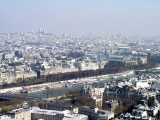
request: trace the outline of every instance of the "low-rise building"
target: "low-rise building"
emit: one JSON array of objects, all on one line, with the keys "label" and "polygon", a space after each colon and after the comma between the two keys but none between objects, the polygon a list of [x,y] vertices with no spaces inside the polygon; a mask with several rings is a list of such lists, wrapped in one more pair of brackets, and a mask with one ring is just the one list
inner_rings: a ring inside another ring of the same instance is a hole
[{"label": "low-rise building", "polygon": [[[28,120],[41,120],[39,119],[46,120],[88,120],[88,116],[80,114],[74,114],[72,111],[68,110],[59,111],[57,110],[53,110],[41,109],[37,107],[34,107],[30,108],[21,108],[17,109],[7,112],[6,116],[0,117],[0,120]],[[6,119],[2,119],[3,118],[4,118]]]},{"label": "low-rise building", "polygon": [[46,120],[88,120],[88,117],[86,115],[76,114],[72,114],[71,111],[67,110],[63,111],[50,110],[42,109],[35,109],[33,110],[32,111],[31,116],[32,120],[37,120],[41,119]]},{"label": "low-rise building", "polygon": [[79,106],[79,114],[82,114],[87,115],[89,120],[109,120],[114,118],[114,113],[110,111],[103,110],[96,108],[93,109],[85,106],[81,106],[80,108]]},{"label": "low-rise building", "polygon": [[64,104],[53,101],[44,101],[39,103],[39,107],[42,109],[55,110],[61,111],[65,110],[69,110],[73,112],[74,113],[78,113],[78,108],[76,107],[74,107],[70,105],[64,105]]},{"label": "low-rise building", "polygon": [[31,120],[31,114],[32,108],[20,108],[18,109],[17,109],[7,112],[6,115],[12,118],[20,120]]},{"label": "low-rise building", "polygon": [[120,102],[116,100],[108,100],[110,101],[105,101],[105,103],[104,107],[108,110],[114,112],[115,108],[118,107]]},{"label": "low-rise building", "polygon": [[103,91],[104,93],[105,88],[94,87],[90,85],[86,86],[83,86],[81,89],[81,93],[80,91],[81,96],[91,97],[95,96],[99,96],[102,97],[103,95]]},{"label": "low-rise building", "polygon": [[19,119],[14,119],[6,115],[2,115],[4,116],[0,116],[0,120],[17,120]]}]

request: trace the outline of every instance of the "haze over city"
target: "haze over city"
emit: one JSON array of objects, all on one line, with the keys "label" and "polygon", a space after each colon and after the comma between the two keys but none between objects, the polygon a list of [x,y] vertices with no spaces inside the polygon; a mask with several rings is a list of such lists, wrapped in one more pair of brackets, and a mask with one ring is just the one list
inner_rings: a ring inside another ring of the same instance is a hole
[{"label": "haze over city", "polygon": [[40,0],[28,0],[24,1],[20,0],[5,0],[0,2],[0,17],[1,15],[0,24],[0,33],[15,32],[28,32],[33,31],[37,32],[40,27],[45,29],[49,32],[56,34],[61,34],[65,33],[73,35],[83,35],[87,34],[100,35],[109,35],[113,34],[120,33],[127,35],[143,35],[147,36],[154,35],[159,35],[160,27],[160,14],[157,12],[160,11],[160,1],[158,0],[99,0]]}]

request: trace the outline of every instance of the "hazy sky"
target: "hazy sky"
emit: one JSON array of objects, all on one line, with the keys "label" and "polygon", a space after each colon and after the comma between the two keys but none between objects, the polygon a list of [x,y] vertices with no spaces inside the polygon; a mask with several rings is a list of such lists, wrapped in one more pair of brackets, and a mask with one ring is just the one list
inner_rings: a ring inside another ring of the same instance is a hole
[{"label": "hazy sky", "polygon": [[137,34],[144,35],[160,35],[160,0],[0,0],[0,32],[27,32],[32,30],[37,31],[41,26],[41,28],[45,27],[47,31],[57,34],[67,33],[68,34],[89,34],[89,33],[101,35],[115,34],[119,33],[133,35]]}]

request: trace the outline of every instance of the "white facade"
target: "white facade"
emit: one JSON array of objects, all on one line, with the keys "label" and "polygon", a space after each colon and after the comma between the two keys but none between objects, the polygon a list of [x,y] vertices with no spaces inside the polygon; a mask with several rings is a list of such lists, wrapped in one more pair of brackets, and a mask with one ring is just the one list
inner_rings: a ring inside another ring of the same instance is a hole
[{"label": "white facade", "polygon": [[91,86],[85,86],[83,87],[82,87],[81,91],[81,95],[84,96],[93,97],[94,96],[98,96],[102,97],[104,92],[105,88],[98,88],[100,87],[96,88]]},{"label": "white facade", "polygon": [[137,82],[136,83],[136,87],[139,88],[149,88],[151,86],[147,83],[149,82],[145,82],[139,81]]},{"label": "white facade", "polygon": [[32,114],[31,116],[32,120],[42,119],[47,120],[88,120],[88,117],[86,115],[76,114],[72,114],[71,111],[67,110],[63,111],[50,110],[42,109],[36,108],[38,109],[34,109],[31,114]]},{"label": "white facade", "polygon": [[16,119],[12,119],[11,117],[4,115],[2,116],[0,116],[0,120],[18,120]]},{"label": "white facade", "polygon": [[21,108],[13,110],[7,113],[7,116],[4,116],[0,117],[0,120],[41,120],[39,119],[44,120],[88,120],[88,116],[80,114],[75,114],[73,113],[69,110],[60,111],[54,110],[41,109],[37,107],[33,107],[31,108]]}]

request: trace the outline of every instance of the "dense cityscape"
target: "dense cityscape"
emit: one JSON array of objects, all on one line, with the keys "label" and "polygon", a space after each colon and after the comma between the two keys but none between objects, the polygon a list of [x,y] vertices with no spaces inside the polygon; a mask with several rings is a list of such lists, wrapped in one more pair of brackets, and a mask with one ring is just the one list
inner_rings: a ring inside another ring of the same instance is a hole
[{"label": "dense cityscape", "polygon": [[58,36],[51,33],[47,33],[45,30],[40,28],[38,32],[16,33],[1,33],[0,36],[0,84],[1,114],[0,120],[9,120],[13,119],[18,120],[63,120],[115,120],[127,120],[131,119],[138,120],[152,120],[159,119],[160,113],[160,75],[159,77],[160,69],[159,65],[160,61],[160,49],[159,44],[160,36],[147,37],[139,36],[124,36],[120,34],[102,37],[90,35],[82,36],[69,36],[65,34]]},{"label": "dense cityscape", "polygon": [[0,120],[160,120],[160,21],[160,14],[158,14],[160,10],[160,0],[5,0],[0,2]]}]

